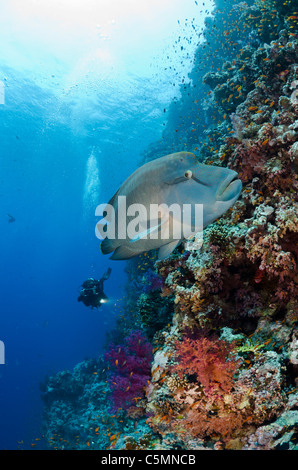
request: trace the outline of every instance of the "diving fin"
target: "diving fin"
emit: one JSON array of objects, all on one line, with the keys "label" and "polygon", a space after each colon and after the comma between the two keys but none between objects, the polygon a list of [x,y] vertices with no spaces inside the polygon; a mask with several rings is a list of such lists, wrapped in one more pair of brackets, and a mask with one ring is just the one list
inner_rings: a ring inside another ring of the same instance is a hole
[{"label": "diving fin", "polygon": [[105,281],[108,279],[109,279],[111,272],[111,268],[109,267],[102,277],[102,280]]}]

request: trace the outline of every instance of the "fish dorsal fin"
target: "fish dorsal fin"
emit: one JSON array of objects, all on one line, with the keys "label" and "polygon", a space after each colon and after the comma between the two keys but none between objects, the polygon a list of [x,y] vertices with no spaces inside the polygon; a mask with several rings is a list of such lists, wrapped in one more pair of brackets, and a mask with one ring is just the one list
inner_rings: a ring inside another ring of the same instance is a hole
[{"label": "fish dorsal fin", "polygon": [[163,259],[169,256],[176,247],[180,244],[181,240],[175,240],[173,241],[160,247],[158,253],[158,259]]}]

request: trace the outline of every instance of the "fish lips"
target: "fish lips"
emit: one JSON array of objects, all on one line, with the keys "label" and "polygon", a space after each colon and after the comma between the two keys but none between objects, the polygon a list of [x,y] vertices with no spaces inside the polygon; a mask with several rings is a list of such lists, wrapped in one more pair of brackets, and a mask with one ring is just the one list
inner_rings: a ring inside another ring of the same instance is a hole
[{"label": "fish lips", "polygon": [[232,172],[222,181],[217,190],[216,195],[216,200],[218,201],[222,201],[226,202],[230,201],[234,199],[237,200],[241,192],[242,188],[242,183],[240,179],[239,180],[238,175],[236,172]]}]

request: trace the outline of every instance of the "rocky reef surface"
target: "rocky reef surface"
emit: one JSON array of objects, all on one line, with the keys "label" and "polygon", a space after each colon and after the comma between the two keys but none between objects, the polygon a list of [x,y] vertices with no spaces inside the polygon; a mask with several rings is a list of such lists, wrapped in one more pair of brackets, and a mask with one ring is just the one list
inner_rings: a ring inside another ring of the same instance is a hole
[{"label": "rocky reef surface", "polygon": [[265,449],[297,449],[298,397],[297,267],[298,259],[297,239],[298,91],[298,14],[295,2],[257,1],[251,2],[217,1],[213,17],[207,21],[204,43],[198,47],[189,83],[181,86],[181,98],[171,105],[163,140],[150,148],[144,156],[145,161],[174,151],[188,150],[198,154],[204,163],[228,167],[238,172],[243,184],[242,196],[226,214],[204,230],[203,243],[194,239],[177,248],[173,255],[162,261],[156,261],[155,254],[147,253],[127,263],[128,291],[125,314],[119,318],[118,330],[111,335],[114,342],[108,346],[105,357],[83,362],[70,371],[64,371],[46,380],[42,388],[45,407],[44,427],[48,446],[59,448],[134,449]]}]

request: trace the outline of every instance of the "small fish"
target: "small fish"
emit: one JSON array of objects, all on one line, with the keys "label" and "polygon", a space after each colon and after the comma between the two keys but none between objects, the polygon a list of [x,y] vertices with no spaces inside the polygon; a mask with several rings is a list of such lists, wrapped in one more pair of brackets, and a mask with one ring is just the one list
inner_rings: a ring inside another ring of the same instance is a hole
[{"label": "small fish", "polygon": [[12,223],[16,221],[16,220],[12,215],[8,214],[7,215],[9,218],[8,223]]}]

